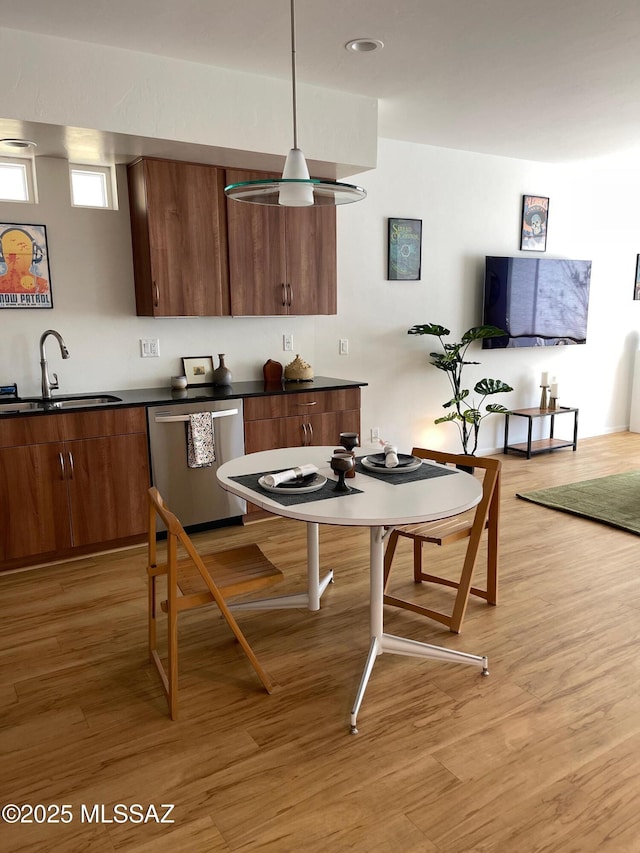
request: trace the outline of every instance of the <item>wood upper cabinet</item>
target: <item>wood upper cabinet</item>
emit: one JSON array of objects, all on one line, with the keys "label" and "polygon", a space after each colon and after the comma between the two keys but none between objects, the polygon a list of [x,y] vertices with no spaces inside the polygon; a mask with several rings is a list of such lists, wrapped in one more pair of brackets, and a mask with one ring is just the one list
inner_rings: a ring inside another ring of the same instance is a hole
[{"label": "wood upper cabinet", "polygon": [[[236,315],[294,315],[335,314],[337,310],[336,283],[336,207],[283,208],[245,203],[227,199],[227,220],[229,251],[229,273],[231,292],[231,314]],[[227,169],[226,178],[228,184],[274,176],[266,173]]]},{"label": "wood upper cabinet", "polygon": [[224,171],[212,166],[153,159],[141,159],[128,167],[128,178],[137,314],[141,316],[214,316],[229,315],[230,311],[224,184]]},{"label": "wood upper cabinet", "polygon": [[8,419],[0,422],[0,510],[3,520],[0,530],[0,564],[7,568],[71,553],[76,549],[96,544],[105,544],[142,536],[146,529],[149,474],[145,409],[135,408]]}]

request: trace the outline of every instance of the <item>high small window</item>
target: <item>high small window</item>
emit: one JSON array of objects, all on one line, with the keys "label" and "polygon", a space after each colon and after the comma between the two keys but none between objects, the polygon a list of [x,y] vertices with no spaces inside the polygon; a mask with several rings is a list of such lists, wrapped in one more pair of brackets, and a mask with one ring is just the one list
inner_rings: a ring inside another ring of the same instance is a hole
[{"label": "high small window", "polygon": [[115,209],[113,181],[113,174],[110,167],[76,165],[70,164],[71,200],[73,206]]},{"label": "high small window", "polygon": [[26,160],[0,157],[0,200],[28,203],[36,201],[34,188],[33,173],[33,165],[31,160]]}]

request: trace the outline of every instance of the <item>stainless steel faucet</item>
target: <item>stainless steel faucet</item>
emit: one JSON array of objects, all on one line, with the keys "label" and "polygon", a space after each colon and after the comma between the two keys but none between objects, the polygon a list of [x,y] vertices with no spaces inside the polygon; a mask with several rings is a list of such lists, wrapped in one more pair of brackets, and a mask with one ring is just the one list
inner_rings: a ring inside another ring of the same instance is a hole
[{"label": "stainless steel faucet", "polygon": [[48,336],[53,336],[57,339],[63,360],[69,358],[69,352],[60,333],[51,329],[46,331],[41,335],[39,347],[40,347],[40,361],[42,378],[41,383],[42,395],[43,399],[51,399],[51,391],[59,388],[57,373],[53,373],[53,382],[50,380],[47,367],[47,361],[45,351],[45,341]]}]

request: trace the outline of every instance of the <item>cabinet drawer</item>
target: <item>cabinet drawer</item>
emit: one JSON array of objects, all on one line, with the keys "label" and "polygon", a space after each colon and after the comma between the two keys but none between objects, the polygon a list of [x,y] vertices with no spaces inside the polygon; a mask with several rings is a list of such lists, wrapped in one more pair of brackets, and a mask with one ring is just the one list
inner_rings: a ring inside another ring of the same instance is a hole
[{"label": "cabinet drawer", "polygon": [[329,391],[312,391],[288,394],[247,398],[244,402],[244,417],[245,421],[316,414],[334,411],[338,412],[360,408],[360,388],[349,388]]},{"label": "cabinet drawer", "polygon": [[64,438],[69,440],[139,433],[146,433],[146,411],[144,407],[134,408],[99,410],[71,413],[60,416],[64,423]]},{"label": "cabinet drawer", "polygon": [[19,416],[0,420],[0,447],[9,447],[22,446],[60,441],[64,438],[62,420],[59,415]]},{"label": "cabinet drawer", "polygon": [[139,433],[146,433],[146,411],[143,406],[137,408],[92,411],[23,417],[19,415],[14,418],[0,420],[0,447],[21,446],[104,436]]}]

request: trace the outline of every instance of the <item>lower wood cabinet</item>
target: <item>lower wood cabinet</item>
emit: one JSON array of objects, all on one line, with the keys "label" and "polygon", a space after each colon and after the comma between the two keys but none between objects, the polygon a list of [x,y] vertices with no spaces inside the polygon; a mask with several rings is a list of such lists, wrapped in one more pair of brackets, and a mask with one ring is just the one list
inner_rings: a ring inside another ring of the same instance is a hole
[{"label": "lower wood cabinet", "polygon": [[70,555],[74,552],[140,539],[145,533],[147,521],[147,490],[150,484],[145,408],[134,408],[7,419],[0,422],[0,510],[3,520],[0,529],[0,568],[8,568]]},{"label": "lower wood cabinet", "polygon": [[[327,391],[306,392],[271,395],[244,399],[245,452],[249,453],[285,447],[338,445],[340,432],[360,432],[360,388],[350,388]],[[248,513],[257,512],[258,508],[248,503]]]}]

